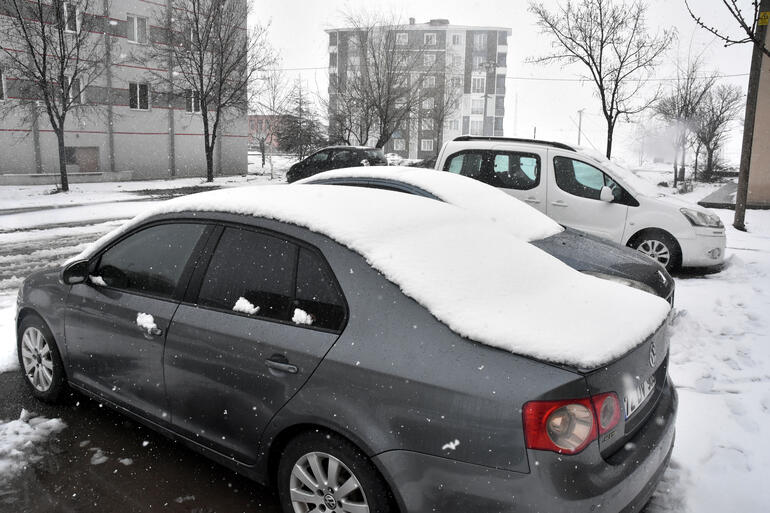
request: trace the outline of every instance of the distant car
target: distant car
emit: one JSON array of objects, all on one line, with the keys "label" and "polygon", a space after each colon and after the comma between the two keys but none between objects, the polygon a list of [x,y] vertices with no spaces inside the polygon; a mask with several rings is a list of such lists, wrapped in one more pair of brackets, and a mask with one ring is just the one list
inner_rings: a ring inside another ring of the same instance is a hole
[{"label": "distant car", "polygon": [[329,170],[350,167],[363,166],[387,166],[388,162],[383,150],[379,148],[351,146],[332,146],[320,150],[291,166],[286,176],[289,183],[312,176],[318,173]]},{"label": "distant car", "polygon": [[[360,167],[325,172],[301,181],[300,184],[323,184],[357,186],[402,192],[444,201],[503,223],[519,237],[530,242],[578,271],[627,285],[659,296],[674,304],[675,282],[663,266],[634,250],[574,229],[561,227],[541,213],[519,200],[481,182],[450,173],[441,173],[400,166],[391,166],[387,168]],[[544,223],[552,228],[547,231],[540,231],[536,226]]]},{"label": "distant car", "polygon": [[664,473],[674,445],[677,395],[668,374],[667,303],[658,297],[579,273],[496,225],[445,202],[379,190],[310,185],[248,187],[207,192],[167,201],[102,239],[60,268],[34,273],[23,281],[17,302],[17,344],[22,374],[34,397],[53,402],[70,386],[261,484],[273,484],[285,513],[410,513],[471,511],[616,512],[641,510]]},{"label": "distant car", "polygon": [[418,160],[418,161],[408,164],[408,167],[425,168],[433,169],[437,160],[437,156],[434,156],[427,159]]},{"label": "distant car", "polygon": [[669,272],[680,267],[719,267],[723,262],[726,242],[725,229],[719,217],[712,211],[674,197],[663,195],[650,184],[609,160],[586,150],[557,142],[499,137],[460,136],[444,144],[439,154],[436,169],[470,177],[493,186],[533,206],[559,223],[638,250],[665,266]]}]

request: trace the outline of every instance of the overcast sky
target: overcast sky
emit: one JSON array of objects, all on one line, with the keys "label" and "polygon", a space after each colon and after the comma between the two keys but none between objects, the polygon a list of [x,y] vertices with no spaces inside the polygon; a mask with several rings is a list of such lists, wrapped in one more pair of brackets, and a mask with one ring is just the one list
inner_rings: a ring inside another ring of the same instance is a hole
[{"label": "overcast sky", "polygon": [[[527,11],[527,1],[395,0],[368,1],[326,0],[257,1],[254,21],[270,24],[270,40],[281,54],[282,66],[290,78],[300,77],[312,89],[325,93],[328,81],[328,38],[323,29],[341,26],[342,12],[349,9],[377,9],[394,13],[405,20],[413,16],[419,24],[433,18],[446,18],[453,24],[508,27],[513,30],[508,42],[508,60],[506,102],[505,133],[510,136],[531,137],[537,125],[537,138],[557,140],[573,144],[577,142],[577,110],[585,108],[583,120],[583,144],[604,151],[606,126],[594,93],[594,84],[552,79],[575,80],[583,72],[579,65],[564,66],[527,64],[526,59],[549,51],[550,39],[539,32],[533,15]],[[648,0],[649,10],[648,23],[653,31],[676,27],[679,41],[656,70],[656,76],[662,80],[674,76],[674,61],[678,48],[683,57],[691,47],[694,54],[703,52],[707,70],[716,70],[725,75],[747,75],[722,79],[739,85],[745,93],[751,54],[748,44],[726,48],[712,36],[697,28],[687,13],[683,0]],[[622,123],[616,131],[615,143],[616,155],[631,164],[638,160],[638,139],[635,135],[636,125]],[[724,15],[721,0],[693,0],[690,4],[698,9],[710,24],[737,32]],[[728,143],[724,158],[737,164],[740,142],[738,133]],[[545,6],[555,6],[558,0],[544,0]],[[748,9],[750,1],[744,0]]]}]

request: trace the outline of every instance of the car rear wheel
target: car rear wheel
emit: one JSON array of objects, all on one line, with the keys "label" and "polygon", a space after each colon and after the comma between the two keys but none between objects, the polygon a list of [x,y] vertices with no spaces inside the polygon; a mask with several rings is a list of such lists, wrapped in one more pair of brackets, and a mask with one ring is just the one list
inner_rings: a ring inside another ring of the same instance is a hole
[{"label": "car rear wheel", "polygon": [[283,511],[287,513],[387,513],[395,511],[392,507],[392,498],[386,485],[372,464],[364,454],[348,441],[332,433],[316,431],[301,434],[290,442],[284,450],[278,468],[278,492]]},{"label": "car rear wheel", "polygon": [[32,314],[25,317],[20,324],[17,334],[17,349],[20,365],[26,381],[35,397],[43,401],[53,403],[58,401],[66,387],[66,383],[62,360],[53,336],[44,321],[36,315]]},{"label": "car rear wheel", "polygon": [[681,250],[675,239],[671,236],[661,231],[648,231],[642,233],[635,237],[629,245],[635,249],[648,256],[665,267],[667,271],[671,272],[677,269],[681,263]]}]

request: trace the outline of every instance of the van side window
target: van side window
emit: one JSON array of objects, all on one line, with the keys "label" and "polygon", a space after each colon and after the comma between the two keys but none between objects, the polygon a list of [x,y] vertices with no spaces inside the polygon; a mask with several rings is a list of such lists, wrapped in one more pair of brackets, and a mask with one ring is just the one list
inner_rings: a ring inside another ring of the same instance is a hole
[{"label": "van side window", "polygon": [[554,160],[554,170],[557,186],[564,191],[573,195],[590,199],[599,200],[602,187],[606,186],[610,188],[617,201],[622,200],[624,196],[624,190],[608,176],[597,168],[584,162],[565,157],[557,156]]},{"label": "van side window", "polygon": [[479,151],[475,152],[471,151],[464,151],[453,155],[448,158],[444,165],[444,171],[448,171],[460,175],[478,179],[481,177],[481,173],[484,156],[484,151]]},{"label": "van side window", "polygon": [[492,181],[488,184],[498,187],[515,189],[520,190],[528,190],[534,188],[539,184],[540,178],[540,159],[538,155],[512,152],[506,152],[494,151]]}]

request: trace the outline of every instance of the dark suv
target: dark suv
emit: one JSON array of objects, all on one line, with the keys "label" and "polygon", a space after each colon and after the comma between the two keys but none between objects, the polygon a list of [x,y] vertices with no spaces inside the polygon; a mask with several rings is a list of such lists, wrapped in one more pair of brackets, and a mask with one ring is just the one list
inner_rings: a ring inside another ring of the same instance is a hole
[{"label": "dark suv", "polygon": [[312,176],[321,172],[334,169],[371,165],[372,166],[384,166],[388,165],[383,149],[368,147],[344,146],[332,146],[320,150],[291,166],[287,174],[287,179],[289,183]]}]

